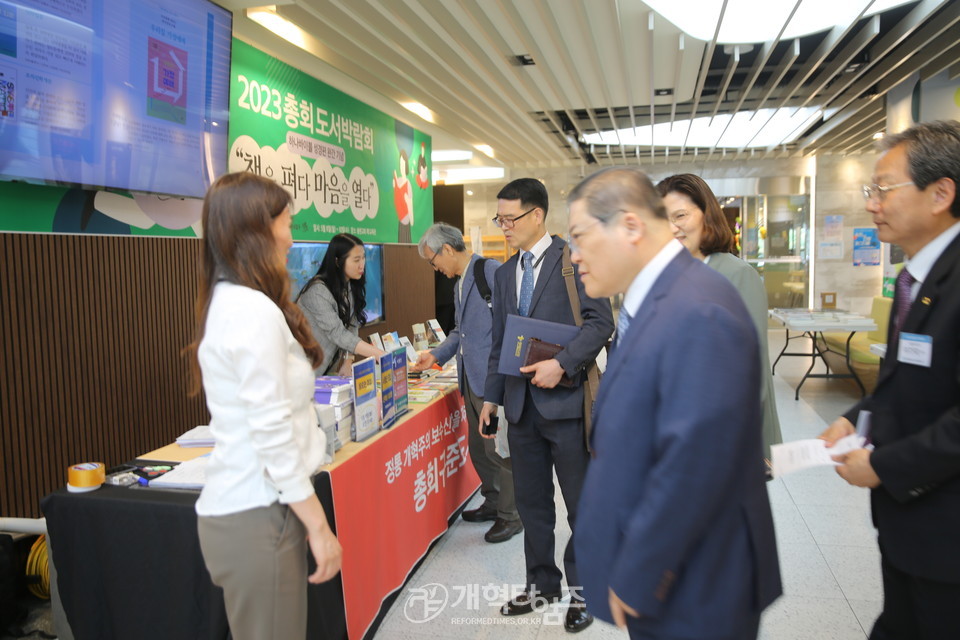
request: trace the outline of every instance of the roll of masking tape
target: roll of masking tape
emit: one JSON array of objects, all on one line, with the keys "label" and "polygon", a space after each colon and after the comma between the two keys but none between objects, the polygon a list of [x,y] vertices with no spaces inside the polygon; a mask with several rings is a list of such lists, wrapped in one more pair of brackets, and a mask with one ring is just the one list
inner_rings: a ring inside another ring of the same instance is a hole
[{"label": "roll of masking tape", "polygon": [[87,492],[98,489],[105,482],[105,467],[104,463],[98,462],[87,462],[70,466],[68,469],[68,482],[67,487],[68,491],[76,493]]}]

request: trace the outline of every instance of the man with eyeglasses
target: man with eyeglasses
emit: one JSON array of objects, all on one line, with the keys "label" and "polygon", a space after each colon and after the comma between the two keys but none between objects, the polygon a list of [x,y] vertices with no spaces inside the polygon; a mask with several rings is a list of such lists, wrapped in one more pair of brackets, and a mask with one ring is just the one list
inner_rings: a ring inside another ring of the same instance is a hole
[{"label": "man with eyeglasses", "polygon": [[960,638],[960,433],[960,167],[960,121],[922,123],[882,141],[884,152],[876,164],[872,184],[863,188],[880,240],[900,245],[908,260],[898,276],[888,333],[888,344],[875,391],[830,425],[821,435],[831,446],[839,438],[852,433],[859,417],[868,411],[873,449],[863,448],[835,458],[841,463],[836,472],[851,485],[870,488],[873,520],[878,532],[884,593],[884,607],[872,629],[870,640]]},{"label": "man with eyeglasses", "polygon": [[[517,506],[524,526],[526,585],[524,592],[503,605],[501,613],[507,616],[527,614],[561,598],[561,572],[555,562],[555,536],[554,469],[567,509],[571,531],[575,525],[578,501],[589,458],[585,443],[583,373],[593,362],[614,331],[609,299],[590,299],[573,270],[581,310],[582,326],[580,332],[555,357],[520,369],[531,378],[499,375],[498,362],[508,313],[572,325],[576,324],[563,271],[564,240],[548,235],[545,225],[549,199],[543,183],[529,177],[510,182],[499,192],[495,222],[502,230],[509,246],[519,251],[496,271],[491,350],[480,423],[487,424],[499,405],[503,405],[510,427],[508,437],[511,452]],[[568,632],[580,632],[594,621],[583,602],[571,536],[564,555],[564,566],[570,598],[563,625]],[[573,386],[557,385],[565,372],[574,382]]]},{"label": "man with eyeglasses", "polygon": [[744,640],[757,637],[761,611],[782,593],[772,517],[763,470],[756,462],[762,454],[759,337],[744,301],[727,278],[695,258],[675,239],[663,202],[647,176],[637,168],[604,169],[581,182],[569,195],[569,228],[574,260],[589,296],[624,295],[615,341],[594,410],[593,455],[584,484],[575,536],[586,602],[598,617],[626,628],[634,639]]},{"label": "man with eyeglasses", "polygon": [[471,461],[481,481],[480,491],[485,501],[479,508],[462,511],[462,518],[469,522],[494,521],[483,537],[489,543],[505,542],[524,530],[516,506],[510,458],[503,458],[497,453],[495,440],[482,437],[479,428],[479,414],[482,408],[484,388],[490,352],[492,313],[477,281],[477,267],[481,268],[488,288],[492,284],[499,262],[492,260],[477,264],[483,257],[468,251],[461,230],[440,221],[428,228],[419,241],[419,253],[437,271],[449,278],[454,278],[455,327],[440,345],[429,351],[422,351],[411,370],[417,372],[456,357],[459,388],[463,396],[469,428],[468,443]]}]

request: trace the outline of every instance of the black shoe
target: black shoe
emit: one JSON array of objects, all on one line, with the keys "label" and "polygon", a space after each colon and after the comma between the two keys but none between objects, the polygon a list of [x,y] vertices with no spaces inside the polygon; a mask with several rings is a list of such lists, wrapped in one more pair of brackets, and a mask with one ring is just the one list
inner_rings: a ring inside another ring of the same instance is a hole
[{"label": "black shoe", "polygon": [[495,523],[485,534],[484,538],[489,543],[497,543],[506,541],[524,530],[520,519],[509,521],[501,518],[497,518]]},{"label": "black shoe", "polygon": [[462,513],[462,519],[468,522],[473,522],[496,521],[498,513],[496,509],[484,505],[476,509],[470,510],[464,510]]},{"label": "black shoe", "polygon": [[537,593],[532,599],[528,591],[525,591],[509,601],[502,606],[500,611],[503,616],[513,616],[527,614],[541,609],[550,603],[560,600],[562,596],[562,592],[543,593]]},{"label": "black shoe", "polygon": [[594,618],[586,609],[585,602],[581,600],[572,600],[565,615],[564,627],[567,632],[574,633],[580,632],[592,624]]}]

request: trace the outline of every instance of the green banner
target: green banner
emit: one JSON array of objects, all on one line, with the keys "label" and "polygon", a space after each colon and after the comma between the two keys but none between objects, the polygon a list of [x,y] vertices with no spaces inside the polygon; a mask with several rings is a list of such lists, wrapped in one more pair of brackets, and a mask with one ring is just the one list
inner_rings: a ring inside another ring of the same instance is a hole
[{"label": "green banner", "polygon": [[423,133],[234,38],[232,54],[229,171],[249,171],[271,178],[286,188],[294,200],[294,240],[326,240],[340,232],[349,232],[368,242],[416,242],[433,220],[433,196],[430,181],[431,138]]}]

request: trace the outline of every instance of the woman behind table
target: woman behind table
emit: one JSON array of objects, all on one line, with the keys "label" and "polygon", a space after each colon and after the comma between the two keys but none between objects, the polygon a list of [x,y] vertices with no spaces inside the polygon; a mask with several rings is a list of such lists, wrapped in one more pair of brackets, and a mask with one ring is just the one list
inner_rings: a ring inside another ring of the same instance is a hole
[{"label": "woman behind table", "polygon": [[762,377],[761,386],[764,454],[769,461],[771,444],[782,443],[782,439],[776,405],[768,349],[768,300],[764,285],[759,275],[753,267],[731,253],[735,247],[733,234],[713,192],[703,179],[693,174],[680,174],[666,178],[657,185],[665,204],[675,237],[681,241],[691,254],[726,277],[740,293],[753,320],[759,336]]},{"label": "woman behind table", "polygon": [[[206,484],[196,504],[201,552],[213,582],[222,588],[231,632],[234,639],[305,638],[307,618],[307,583],[321,583],[337,575],[341,564],[341,546],[329,527],[311,480],[323,460],[326,442],[311,405],[314,386],[313,369],[323,356],[300,309],[290,301],[290,285],[285,266],[286,254],[292,244],[290,198],[278,184],[250,173],[233,173],[219,178],[205,195],[202,216],[204,241],[198,297],[196,338],[189,347],[196,394],[202,384],[211,417],[210,426],[216,442],[206,473]],[[318,568],[307,577],[307,544]]]},{"label": "woman behind table", "polygon": [[350,375],[354,353],[363,357],[381,357],[385,352],[359,338],[359,329],[367,322],[364,313],[365,303],[365,255],[363,242],[353,234],[341,233],[331,239],[326,253],[317,272],[298,294],[297,301],[324,353],[323,359],[316,369],[316,375]]}]

